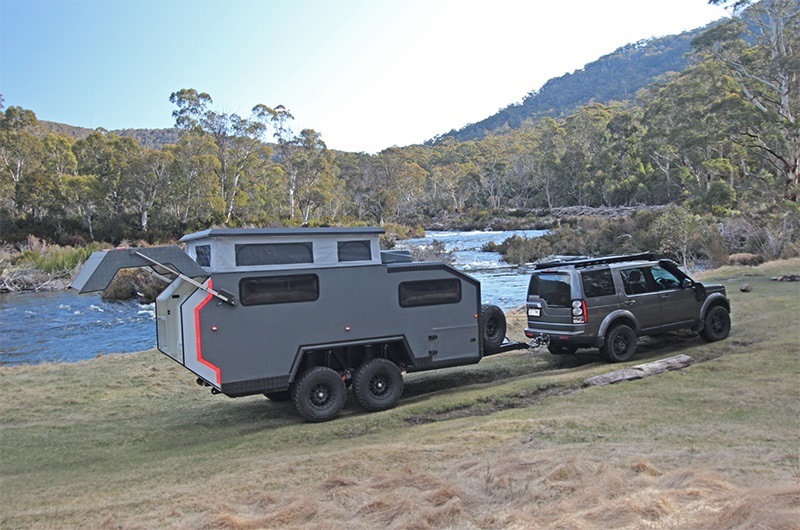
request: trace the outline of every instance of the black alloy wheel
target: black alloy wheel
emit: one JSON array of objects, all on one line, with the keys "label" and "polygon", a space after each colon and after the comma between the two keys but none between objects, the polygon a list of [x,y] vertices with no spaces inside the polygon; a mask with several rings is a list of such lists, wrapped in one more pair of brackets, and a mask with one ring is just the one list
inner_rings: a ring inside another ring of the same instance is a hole
[{"label": "black alloy wheel", "polygon": [[342,377],[333,369],[325,367],[314,367],[305,372],[292,388],[292,399],[298,413],[306,420],[310,422],[321,422],[330,420],[336,417],[343,407],[346,396],[346,388]]},{"label": "black alloy wheel", "polygon": [[365,410],[372,412],[386,410],[393,407],[402,395],[403,387],[402,374],[396,365],[387,359],[377,358],[366,362],[357,370],[353,378],[353,393],[356,400]]},{"label": "black alloy wheel", "polygon": [[635,356],[637,344],[635,332],[628,325],[618,325],[609,330],[606,335],[604,345],[600,350],[603,357],[609,362],[616,363],[629,361]]},{"label": "black alloy wheel", "polygon": [[699,333],[706,341],[713,342],[721,340],[726,338],[730,332],[731,324],[729,312],[722,305],[716,305],[708,310],[705,319],[705,324],[703,330]]}]

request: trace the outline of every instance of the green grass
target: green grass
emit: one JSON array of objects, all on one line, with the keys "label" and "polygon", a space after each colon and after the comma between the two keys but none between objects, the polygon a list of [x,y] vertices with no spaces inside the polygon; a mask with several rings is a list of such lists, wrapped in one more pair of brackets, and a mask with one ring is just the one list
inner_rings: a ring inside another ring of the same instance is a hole
[{"label": "green grass", "polygon": [[[800,272],[800,259],[753,268],[727,268],[709,273],[726,284],[733,306],[731,337],[709,345],[690,333],[677,333],[642,341],[640,354],[630,365],[684,353],[698,360],[691,368],[604,387],[582,388],[585,378],[615,369],[593,355],[569,356],[516,352],[489,357],[478,365],[407,375],[404,397],[394,410],[366,414],[349,398],[341,418],[324,424],[304,424],[288,403],[272,403],[260,397],[233,399],[212,395],[195,385],[191,374],[156,351],[106,356],[82,363],[0,368],[0,528],[168,527],[191,528],[336,527],[610,527],[791,527],[800,507],[800,330],[800,284],[772,282],[769,276]],[[518,339],[522,315],[510,318]],[[749,294],[737,289],[745,281],[754,287]]]}]

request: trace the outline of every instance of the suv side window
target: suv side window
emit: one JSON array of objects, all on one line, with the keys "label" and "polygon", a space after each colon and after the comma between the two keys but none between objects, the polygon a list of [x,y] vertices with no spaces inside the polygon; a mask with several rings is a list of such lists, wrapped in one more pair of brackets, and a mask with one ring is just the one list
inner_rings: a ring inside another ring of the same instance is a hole
[{"label": "suv side window", "polygon": [[601,269],[592,271],[585,271],[581,274],[584,296],[590,298],[614,295],[616,292],[611,271],[610,269]]},{"label": "suv side window", "polygon": [[650,269],[652,276],[655,281],[658,290],[668,290],[680,288],[681,282],[674,274],[663,268],[657,265]]},{"label": "suv side window", "polygon": [[626,295],[644,294],[652,291],[647,282],[647,267],[636,267],[638,268],[624,269],[620,270],[620,274]]}]

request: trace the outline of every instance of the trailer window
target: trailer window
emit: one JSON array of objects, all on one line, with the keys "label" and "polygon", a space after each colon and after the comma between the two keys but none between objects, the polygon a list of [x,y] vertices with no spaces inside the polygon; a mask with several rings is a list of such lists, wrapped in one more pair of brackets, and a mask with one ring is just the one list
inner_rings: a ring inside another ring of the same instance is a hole
[{"label": "trailer window", "polygon": [[356,240],[352,241],[342,241],[338,242],[338,262],[361,261],[368,261],[372,259],[371,252],[371,242],[368,240]]},{"label": "trailer window", "polygon": [[211,267],[211,249],[210,245],[199,245],[195,247],[196,261],[200,266],[205,267]]},{"label": "trailer window", "polygon": [[244,278],[240,282],[240,301],[243,306],[315,301],[319,298],[319,280],[317,275],[311,274],[302,275]]},{"label": "trailer window", "polygon": [[313,263],[313,246],[311,242],[300,242],[298,243],[247,244],[239,244],[235,245],[236,266],[275,265],[305,263]]},{"label": "trailer window", "polygon": [[405,308],[411,307],[446,304],[456,303],[460,302],[462,297],[460,280],[456,279],[442,279],[438,280],[432,280],[404,282],[399,285],[399,300],[400,306]]}]

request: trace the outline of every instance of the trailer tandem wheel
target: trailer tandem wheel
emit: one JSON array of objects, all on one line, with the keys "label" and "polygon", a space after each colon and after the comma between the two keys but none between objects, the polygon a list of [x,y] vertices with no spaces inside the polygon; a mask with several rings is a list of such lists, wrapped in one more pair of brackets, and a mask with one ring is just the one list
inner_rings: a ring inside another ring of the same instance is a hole
[{"label": "trailer tandem wheel", "polygon": [[341,410],[344,404],[346,396],[346,388],[342,377],[334,370],[327,367],[317,366],[306,371],[292,387],[292,400],[297,411],[304,419],[310,422],[324,422],[335,418]]},{"label": "trailer tandem wheel", "polygon": [[402,374],[395,364],[385,358],[377,358],[366,362],[357,370],[353,378],[353,394],[359,404],[366,410],[372,412],[386,410],[393,407],[401,396],[403,388]]}]

